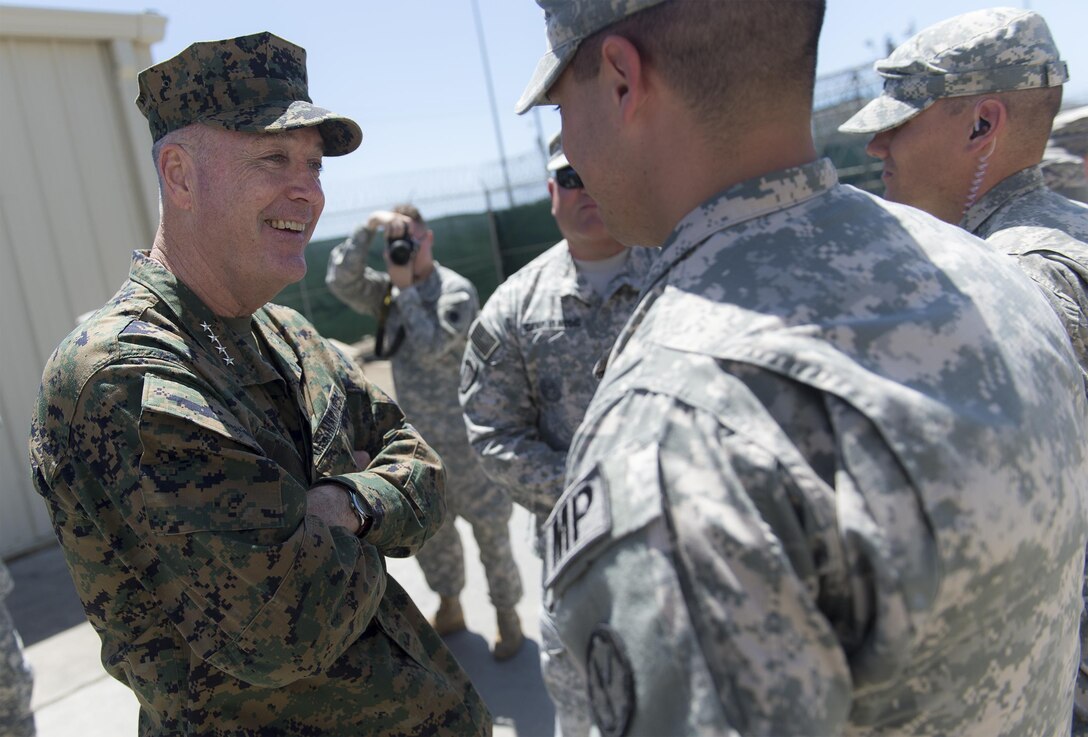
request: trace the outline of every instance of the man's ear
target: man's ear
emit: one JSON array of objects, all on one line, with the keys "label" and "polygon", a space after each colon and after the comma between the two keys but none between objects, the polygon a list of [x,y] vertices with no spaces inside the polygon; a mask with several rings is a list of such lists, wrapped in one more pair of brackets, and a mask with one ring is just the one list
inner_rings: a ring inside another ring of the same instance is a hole
[{"label": "man's ear", "polygon": [[1008,112],[1006,106],[999,98],[987,97],[979,101],[974,107],[970,125],[968,149],[972,154],[989,151],[1004,134],[1008,125]]},{"label": "man's ear", "polygon": [[192,158],[183,147],[177,144],[166,144],[161,149],[157,163],[162,181],[163,198],[169,200],[175,207],[185,210],[191,210],[194,202],[195,176],[195,163]]},{"label": "man's ear", "polygon": [[547,180],[547,188],[551,205],[551,212],[554,218],[556,211],[556,197],[558,186],[553,176]]},{"label": "man's ear", "polygon": [[601,64],[600,79],[606,87],[610,103],[617,110],[624,121],[630,120],[647,98],[647,84],[646,68],[643,57],[636,46],[629,40],[621,36],[612,35],[605,38],[601,45]]}]

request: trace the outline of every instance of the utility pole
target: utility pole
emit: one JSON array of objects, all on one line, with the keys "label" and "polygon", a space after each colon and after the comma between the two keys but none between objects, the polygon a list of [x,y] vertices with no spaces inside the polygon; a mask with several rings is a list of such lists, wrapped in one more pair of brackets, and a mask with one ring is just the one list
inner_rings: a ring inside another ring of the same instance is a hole
[{"label": "utility pole", "polygon": [[476,28],[490,105],[493,123],[508,200],[508,207],[514,207],[514,200],[503,142],[493,86],[489,61],[485,43],[482,23],[477,0],[471,0],[475,19]]}]

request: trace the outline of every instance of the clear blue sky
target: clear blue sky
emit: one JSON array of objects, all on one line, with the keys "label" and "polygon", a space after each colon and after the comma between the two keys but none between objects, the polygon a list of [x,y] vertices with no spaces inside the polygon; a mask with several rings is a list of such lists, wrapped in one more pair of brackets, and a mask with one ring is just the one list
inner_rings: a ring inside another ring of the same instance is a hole
[{"label": "clear blue sky", "polygon": [[[267,30],[307,48],[311,95],[316,103],[357,119],[365,133],[361,149],[346,157],[326,160],[325,187],[329,201],[326,214],[359,200],[350,193],[378,189],[383,178],[401,172],[464,168],[467,177],[482,163],[499,159],[497,143],[473,13],[472,0],[319,0],[285,2],[281,0],[16,0],[7,4],[121,12],[155,12],[167,18],[165,38],[151,49],[155,62],[171,57],[195,40],[211,40]],[[518,117],[512,109],[545,46],[543,14],[533,0],[478,0],[505,151],[510,158],[538,150],[538,123],[546,138],[559,128],[558,115],[550,108]],[[1002,3],[973,0],[829,0],[819,59],[819,74],[834,72],[882,57],[886,37],[898,42],[926,26],[953,15]],[[1046,18],[1072,71],[1065,98],[1088,103],[1088,0],[1022,0],[1004,4],[1035,9]],[[398,199],[410,193],[390,192],[389,197]]]}]

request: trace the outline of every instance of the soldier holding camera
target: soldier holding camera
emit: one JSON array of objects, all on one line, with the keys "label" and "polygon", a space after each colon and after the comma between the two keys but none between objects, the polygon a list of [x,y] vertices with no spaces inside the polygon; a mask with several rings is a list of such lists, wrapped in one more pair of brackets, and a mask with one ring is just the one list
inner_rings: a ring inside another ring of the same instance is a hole
[{"label": "soldier holding camera", "polygon": [[[466,628],[459,595],[465,584],[463,549],[453,519],[459,515],[471,523],[497,615],[498,634],[493,653],[498,661],[514,656],[524,639],[515,606],[522,596],[520,577],[511,550],[508,526],[513,504],[504,489],[487,478],[468,444],[458,398],[459,367],[470,325],[480,309],[476,289],[469,280],[435,261],[432,252],[434,236],[415,206],[404,204],[387,211],[377,211],[331,254],[325,280],[331,292],[356,311],[378,318],[375,352],[380,358],[390,359],[397,398],[408,419],[440,454],[447,468],[447,522],[416,556],[430,588],[440,595],[440,605],[432,623],[439,634],[449,634]],[[386,273],[367,266],[368,252],[378,231],[384,231]]]}]

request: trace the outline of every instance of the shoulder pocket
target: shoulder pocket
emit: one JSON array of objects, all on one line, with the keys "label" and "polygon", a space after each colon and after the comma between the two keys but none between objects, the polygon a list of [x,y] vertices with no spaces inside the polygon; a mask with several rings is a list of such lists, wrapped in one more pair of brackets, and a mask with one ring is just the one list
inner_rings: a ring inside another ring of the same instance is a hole
[{"label": "shoulder pocket", "polygon": [[196,389],[177,382],[154,375],[147,375],[144,380],[141,414],[158,413],[172,416],[187,423],[196,424],[211,432],[227,437],[260,452],[261,447],[245,428],[219,402],[207,398]]},{"label": "shoulder pocket", "polygon": [[191,387],[152,374],[145,378],[139,431],[141,444],[140,467],[142,494],[149,526],[160,534],[181,534],[195,532],[282,527],[285,513],[281,489],[282,472],[276,462],[266,457],[255,439],[217,402],[204,396]]}]

